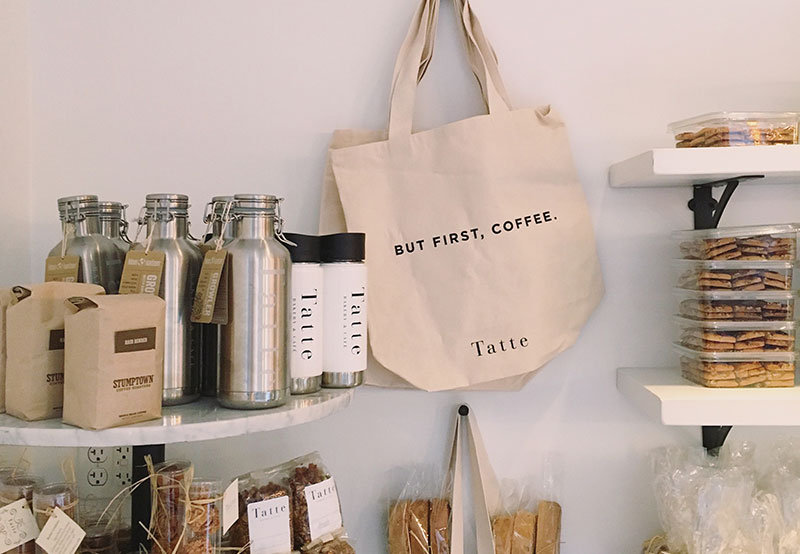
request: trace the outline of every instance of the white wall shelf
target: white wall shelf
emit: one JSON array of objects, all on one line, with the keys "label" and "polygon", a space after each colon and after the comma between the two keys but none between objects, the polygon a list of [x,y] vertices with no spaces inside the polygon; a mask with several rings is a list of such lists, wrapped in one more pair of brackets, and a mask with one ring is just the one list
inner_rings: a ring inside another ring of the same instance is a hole
[{"label": "white wall shelf", "polygon": [[0,415],[0,445],[13,445],[76,447],[163,444],[209,440],[275,430],[305,423],[323,418],[345,408],[349,405],[354,394],[352,390],[325,390],[309,396],[293,396],[286,405],[275,409],[251,411],[231,410],[220,407],[214,399],[205,398],[188,405],[164,408],[162,419],[139,424],[97,431],[84,430],[64,424],[58,419],[35,422],[26,422],[12,417],[6,414]]},{"label": "white wall shelf", "polygon": [[634,157],[612,165],[609,171],[609,182],[612,187],[676,187],[707,183],[744,175],[764,175],[763,179],[752,180],[752,184],[800,184],[800,144],[779,146],[757,146],[718,148],[666,148],[652,149]]},{"label": "white wall shelf", "polygon": [[727,426],[736,425],[759,426],[800,426],[800,387],[788,388],[762,388],[718,389],[706,388],[683,379],[677,368],[622,368],[617,370],[617,389],[629,400],[650,417],[666,425],[695,426]]}]

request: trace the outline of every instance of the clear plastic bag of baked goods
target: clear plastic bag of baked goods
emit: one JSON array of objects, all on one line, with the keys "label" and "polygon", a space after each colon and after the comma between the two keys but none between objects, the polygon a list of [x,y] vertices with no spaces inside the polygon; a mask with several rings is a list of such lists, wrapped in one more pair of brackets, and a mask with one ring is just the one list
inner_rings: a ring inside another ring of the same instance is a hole
[{"label": "clear plastic bag of baked goods", "polygon": [[293,532],[291,518],[291,495],[287,481],[292,468],[291,463],[285,463],[275,467],[251,472],[238,477],[238,492],[239,518],[230,528],[224,538],[224,544],[227,549],[235,549],[244,554],[287,554],[293,551]]},{"label": "clear plastic bag of baked goods", "polygon": [[285,483],[290,494],[293,534],[293,542],[295,550],[314,554],[354,554],[355,550],[349,542],[343,523],[341,507],[335,480],[323,463],[319,453],[315,452],[292,460],[286,464],[288,471]]},{"label": "clear plastic bag of baked goods", "polygon": [[492,515],[492,528],[496,554],[557,554],[560,550],[562,509],[558,500],[561,496],[561,488],[563,481],[563,464],[559,456],[553,452],[543,456],[541,476],[518,480],[502,480],[500,484],[501,507],[499,512]]},{"label": "clear plastic bag of baked goods", "polygon": [[450,533],[452,477],[449,471],[445,473],[426,467],[418,467],[413,470],[402,491],[390,505],[388,512],[388,554],[450,554]]}]

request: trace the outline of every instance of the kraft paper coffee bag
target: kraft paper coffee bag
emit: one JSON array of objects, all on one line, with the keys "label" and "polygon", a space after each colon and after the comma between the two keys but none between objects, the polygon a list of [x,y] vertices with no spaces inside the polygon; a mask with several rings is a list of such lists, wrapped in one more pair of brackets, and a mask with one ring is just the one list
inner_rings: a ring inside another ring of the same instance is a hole
[{"label": "kraft paper coffee bag", "polygon": [[11,303],[6,312],[7,363],[6,372],[6,409],[10,415],[30,421],[60,417],[62,413],[63,399],[64,355],[64,300],[75,295],[91,296],[105,294],[102,286],[82,283],[48,282],[39,284],[12,287]]},{"label": "kraft paper coffee bag", "polygon": [[66,300],[65,333],[66,338],[63,419],[65,423],[88,429],[100,429],[137,423],[161,417],[164,349],[165,301],[159,297],[148,293],[110,296],[74,297]]},{"label": "kraft paper coffee bag", "polygon": [[4,288],[0,290],[0,413],[5,412],[5,382],[7,357],[6,340],[6,310],[12,299],[11,290]]}]

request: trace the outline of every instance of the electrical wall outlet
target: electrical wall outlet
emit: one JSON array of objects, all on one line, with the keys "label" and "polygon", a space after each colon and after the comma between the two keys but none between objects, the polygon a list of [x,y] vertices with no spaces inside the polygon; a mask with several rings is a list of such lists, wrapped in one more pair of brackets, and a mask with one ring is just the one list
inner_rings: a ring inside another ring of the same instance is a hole
[{"label": "electrical wall outlet", "polygon": [[[110,500],[126,487],[131,485],[133,468],[132,463],[132,448],[128,446],[116,447],[94,447],[78,449],[76,469],[81,505],[91,512],[101,513]],[[122,521],[130,521],[130,500],[122,500],[121,513]]]}]

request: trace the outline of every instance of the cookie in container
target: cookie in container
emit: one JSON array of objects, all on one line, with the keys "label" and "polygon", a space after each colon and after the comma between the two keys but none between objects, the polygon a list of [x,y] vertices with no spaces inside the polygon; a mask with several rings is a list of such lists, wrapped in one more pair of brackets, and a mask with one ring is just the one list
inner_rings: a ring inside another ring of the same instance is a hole
[{"label": "cookie in container", "polygon": [[794,387],[796,352],[705,352],[693,350],[674,343],[673,348],[679,353],[682,376],[688,380],[709,388],[745,388],[750,387],[773,388]]},{"label": "cookie in container", "polygon": [[796,262],[782,261],[740,261],[676,260],[672,264],[676,274],[676,283],[679,288],[701,291],[784,291],[793,289],[793,274],[796,266]]},{"label": "cookie in container", "polygon": [[671,123],[667,129],[674,137],[677,148],[756,146],[790,145],[798,143],[798,124],[800,120],[800,113],[792,112],[714,112]]},{"label": "cookie in container", "polygon": [[687,348],[698,351],[713,352],[791,352],[796,350],[796,323],[792,321],[765,322],[761,321],[700,321],[676,316],[674,320],[677,333],[677,342]]},{"label": "cookie in container", "polygon": [[768,225],[680,231],[672,233],[671,238],[679,244],[680,258],[692,260],[713,260],[720,261],[733,260],[753,262],[774,260],[781,261],[796,260],[796,241],[799,228],[797,224],[782,224],[780,225]]}]

